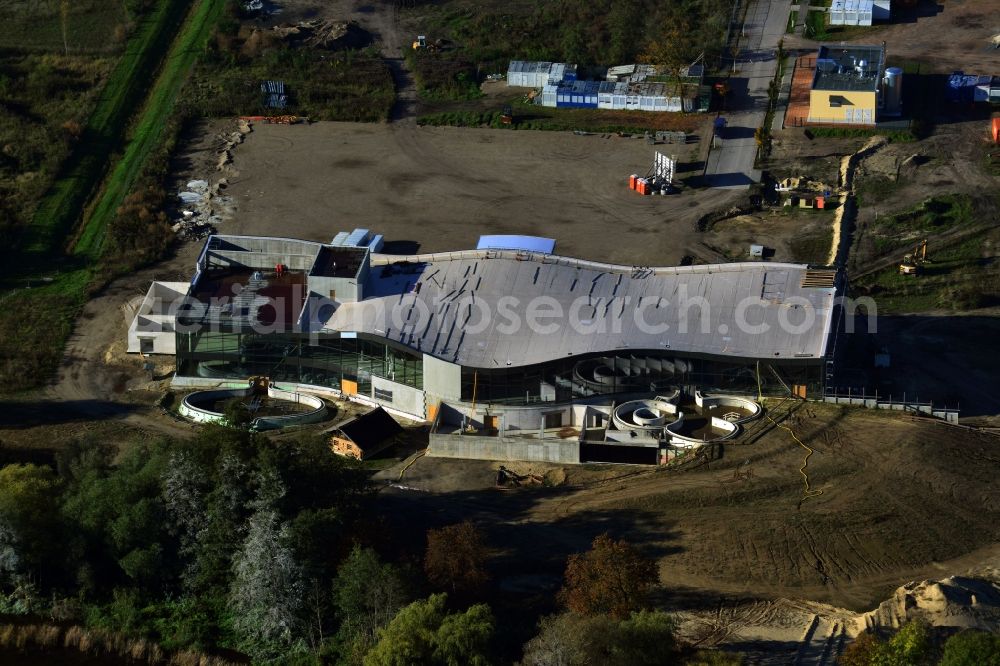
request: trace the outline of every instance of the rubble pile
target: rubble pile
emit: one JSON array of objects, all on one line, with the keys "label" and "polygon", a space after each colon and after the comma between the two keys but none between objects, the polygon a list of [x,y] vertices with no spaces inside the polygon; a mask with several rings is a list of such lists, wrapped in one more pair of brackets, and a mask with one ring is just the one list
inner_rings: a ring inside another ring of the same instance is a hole
[{"label": "rubble pile", "polygon": [[206,179],[191,179],[178,191],[176,214],[172,229],[180,239],[199,239],[214,233],[218,226],[233,215],[235,206],[231,197],[221,194],[229,184],[229,179],[236,174],[232,166],[232,149],[243,141],[245,137],[251,130],[250,124],[244,120],[239,119],[235,130],[220,134],[215,149],[217,153],[216,168],[217,175],[210,181]]}]

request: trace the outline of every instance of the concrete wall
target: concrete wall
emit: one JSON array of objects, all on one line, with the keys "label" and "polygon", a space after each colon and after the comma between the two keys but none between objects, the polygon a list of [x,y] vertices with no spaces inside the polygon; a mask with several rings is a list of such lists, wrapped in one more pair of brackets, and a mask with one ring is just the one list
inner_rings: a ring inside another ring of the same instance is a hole
[{"label": "concrete wall", "polygon": [[[354,278],[319,276],[308,276],[307,280],[309,290],[324,298],[329,298],[340,303],[352,303],[362,300],[363,286],[359,280]],[[331,292],[335,292],[335,296],[331,297]]]},{"label": "concrete wall", "polygon": [[[318,422],[325,418],[327,411],[325,404],[321,398],[271,386],[268,390],[268,397],[306,405],[313,411],[282,416],[261,417],[253,420],[250,427],[254,430],[267,430]],[[197,396],[204,399],[213,401],[230,398],[245,397],[249,394],[249,388],[222,388],[192,393],[184,398],[178,410],[181,415],[195,422],[202,423],[226,423],[223,414],[198,407],[190,402],[191,398]]]},{"label": "concrete wall", "polygon": [[440,400],[457,401],[461,400],[461,366],[445,361],[424,353],[423,358],[424,390],[428,395]]},{"label": "concrete wall", "polygon": [[[419,419],[425,419],[425,394],[422,390],[373,375],[371,379],[372,393],[369,397],[376,402],[386,407],[391,407]],[[380,389],[392,392],[392,401],[382,400],[375,397],[375,389]]]},{"label": "concrete wall", "polygon": [[495,437],[472,435],[451,434],[447,435],[431,434],[427,455],[437,457],[508,461],[546,462],[570,464],[580,463],[580,446],[576,439],[561,440],[536,440],[520,437]]},{"label": "concrete wall", "polygon": [[251,269],[268,270],[273,270],[277,264],[283,264],[291,270],[300,271],[307,271],[311,269],[315,261],[315,252],[311,255],[258,252],[246,252],[227,250],[212,250],[207,253],[208,266],[233,266]]},{"label": "concrete wall", "polygon": [[175,354],[176,350],[175,324],[177,311],[184,302],[190,287],[188,282],[161,282],[153,281],[130,324],[127,339],[127,353],[138,353],[143,351],[142,340],[152,340],[153,346],[151,353],[162,354]]},{"label": "concrete wall", "polygon": [[857,406],[875,409],[884,409],[929,415],[953,423],[959,423],[960,411],[956,409],[934,408],[932,403],[917,403],[885,401],[873,397],[825,396],[824,402]]}]

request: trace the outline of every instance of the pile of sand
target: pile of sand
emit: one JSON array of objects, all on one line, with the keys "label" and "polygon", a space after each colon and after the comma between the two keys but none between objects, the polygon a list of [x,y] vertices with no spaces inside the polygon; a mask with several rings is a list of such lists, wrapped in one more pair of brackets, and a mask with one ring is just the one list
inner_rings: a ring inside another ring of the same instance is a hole
[{"label": "pile of sand", "polygon": [[857,631],[885,629],[896,629],[910,620],[919,619],[934,627],[972,628],[992,632],[1000,632],[1000,577],[994,574],[976,578],[955,576],[936,581],[930,580],[909,583],[898,588],[890,598],[883,602],[874,610],[860,615],[857,619]]}]

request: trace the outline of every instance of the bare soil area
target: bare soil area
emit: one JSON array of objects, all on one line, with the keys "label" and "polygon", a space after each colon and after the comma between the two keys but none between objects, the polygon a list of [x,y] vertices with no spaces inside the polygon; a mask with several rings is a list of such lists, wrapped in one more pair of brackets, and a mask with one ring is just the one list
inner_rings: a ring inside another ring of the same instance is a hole
[{"label": "bare soil area", "polygon": [[[1000,53],[991,45],[991,38],[1000,32],[1000,0],[922,0],[913,11],[895,10],[893,22],[888,24],[877,24],[869,29],[853,29],[846,43],[877,44],[886,41],[889,60],[918,62],[922,64],[921,72],[946,74],[957,69],[972,73],[993,74],[1000,60]],[[784,45],[786,49],[818,48],[819,42],[787,34]]]},{"label": "bare soil area", "polygon": [[[469,518],[483,524],[502,553],[504,575],[560,575],[567,554],[585,549],[594,535],[607,531],[640,545],[660,560],[663,581],[674,590],[670,604],[715,603],[720,596],[743,598],[799,597],[860,610],[874,606],[898,585],[917,578],[964,571],[995,552],[1000,530],[1000,496],[993,481],[1000,470],[1000,437],[937,423],[886,414],[811,404],[799,406],[786,422],[813,452],[806,472],[815,495],[804,499],[801,469],[806,452],[784,430],[772,429],[750,446],[738,442],[726,447],[723,458],[684,473],[619,466],[599,468],[531,465],[536,475],[564,469],[565,482],[551,486],[499,491],[492,488],[495,464],[420,458],[405,473],[399,487],[387,487],[380,496],[395,528],[403,531]],[[397,482],[399,468],[385,471],[385,481]]]},{"label": "bare soil area", "polygon": [[[746,194],[694,191],[668,197],[641,197],[627,188],[629,173],[644,174],[652,163],[654,148],[644,141],[609,135],[580,136],[569,133],[329,123],[294,126],[258,125],[234,153],[233,169],[237,172],[226,190],[237,208],[236,219],[220,228],[221,233],[281,235],[327,242],[337,231],[362,226],[385,235],[389,252],[429,252],[474,248],[480,234],[529,234],[556,238],[559,254],[633,265],[670,265],[686,256],[712,258],[693,225],[699,216],[735,200],[742,202]],[[681,153],[678,161],[695,159]]]}]

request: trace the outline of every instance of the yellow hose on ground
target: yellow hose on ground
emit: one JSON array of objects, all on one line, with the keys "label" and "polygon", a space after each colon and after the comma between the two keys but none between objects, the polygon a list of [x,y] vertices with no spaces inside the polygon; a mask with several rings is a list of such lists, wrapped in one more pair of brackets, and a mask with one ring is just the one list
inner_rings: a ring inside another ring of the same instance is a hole
[{"label": "yellow hose on ground", "polygon": [[426,454],[427,450],[425,449],[416,454],[404,467],[400,472],[398,479],[400,482],[402,479],[404,474],[410,466],[412,466],[416,461],[418,459]]},{"label": "yellow hose on ground", "polygon": [[[812,490],[810,486],[810,481],[806,470],[808,466],[809,459],[815,451],[803,443],[796,435],[790,427],[777,423],[769,414],[765,413],[765,417],[774,425],[787,431],[798,445],[807,451],[803,464],[799,469],[800,474],[803,476],[804,482],[803,500],[806,499],[819,496],[823,494],[823,490]],[[758,361],[756,365],[758,389],[758,402],[762,402],[762,393]]]}]

